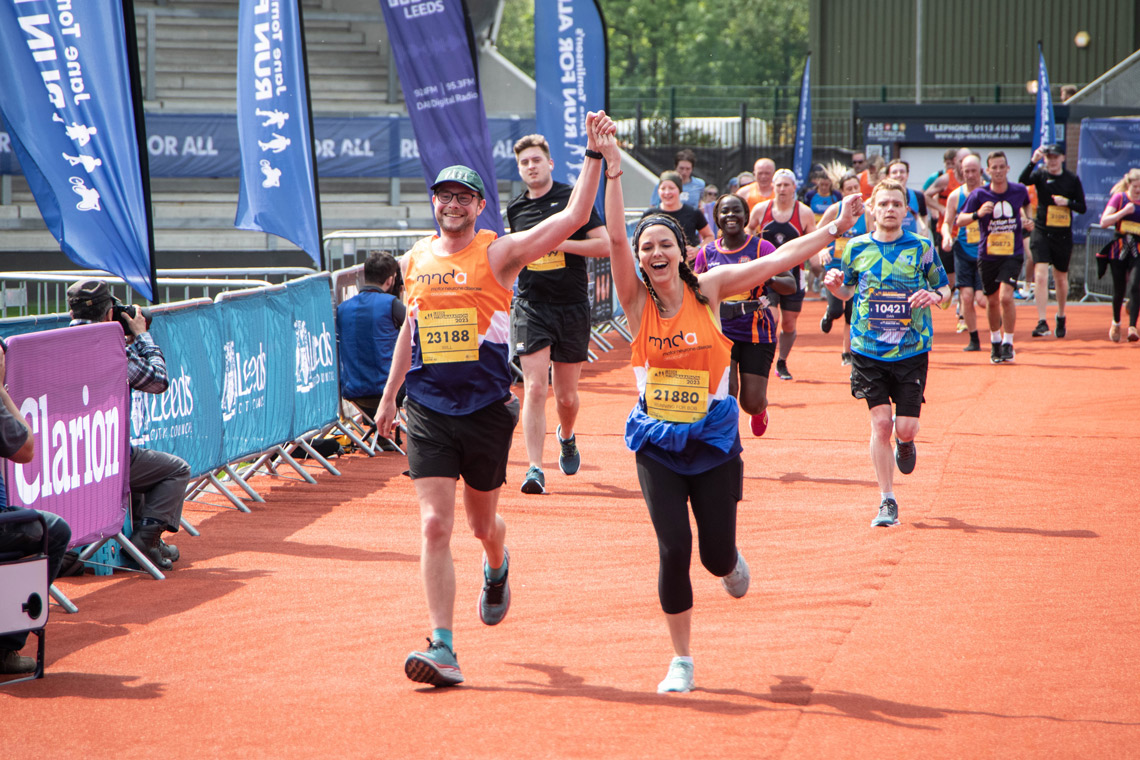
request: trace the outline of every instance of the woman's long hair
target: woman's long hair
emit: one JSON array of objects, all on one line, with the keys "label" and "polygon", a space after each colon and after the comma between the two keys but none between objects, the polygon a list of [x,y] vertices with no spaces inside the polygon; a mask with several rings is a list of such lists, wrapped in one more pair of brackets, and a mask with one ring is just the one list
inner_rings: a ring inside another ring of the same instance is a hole
[{"label": "woman's long hair", "polygon": [[1121,180],[1114,185],[1110,191],[1110,195],[1118,193],[1126,193],[1128,186],[1135,182],[1140,181],[1140,168],[1131,168],[1124,176]]}]

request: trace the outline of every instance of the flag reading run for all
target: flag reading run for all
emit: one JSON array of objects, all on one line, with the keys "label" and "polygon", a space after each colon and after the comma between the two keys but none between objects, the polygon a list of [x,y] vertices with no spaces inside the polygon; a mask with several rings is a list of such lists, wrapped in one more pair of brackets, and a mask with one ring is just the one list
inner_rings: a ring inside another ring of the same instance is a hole
[{"label": "flag reading run for all", "polygon": [[1038,43],[1039,62],[1038,71],[1033,146],[1034,151],[1041,146],[1056,142],[1056,133],[1053,103],[1048,74],[1041,44]]},{"label": "flag reading run for all", "polygon": [[0,110],[13,148],[49,231],[69,258],[83,267],[113,272],[150,301],[155,299],[155,279],[148,208],[139,143],[141,113],[136,113],[132,82],[137,88],[137,71],[129,56],[121,1],[59,3],[52,0],[0,1]]},{"label": "flag reading run for all", "polygon": [[474,169],[483,181],[487,206],[476,220],[476,229],[488,229],[500,235],[504,233],[488,127],[478,78],[473,37],[463,0],[379,0],[415,137],[416,149],[429,187],[441,170],[451,165],[462,164]]},{"label": "flag reading run for all", "polygon": [[812,134],[810,88],[810,64],[811,58],[810,53],[806,57],[802,76],[793,163],[793,171],[796,175],[797,182],[802,186],[806,186],[808,182],[812,163]]},{"label": "flag reading run for all", "polygon": [[300,8],[296,0],[240,0],[238,34],[237,117],[240,154],[240,190],[235,226],[240,229],[262,231],[286,238],[308,253],[318,268],[322,267],[319,213]]},{"label": "flag reading run for all", "polygon": [[535,34],[536,128],[547,139],[554,164],[554,179],[571,185],[575,183],[583,168],[587,137],[584,126],[587,112],[607,109],[607,52],[605,24],[596,0],[560,0],[560,2],[539,2],[535,4]]}]

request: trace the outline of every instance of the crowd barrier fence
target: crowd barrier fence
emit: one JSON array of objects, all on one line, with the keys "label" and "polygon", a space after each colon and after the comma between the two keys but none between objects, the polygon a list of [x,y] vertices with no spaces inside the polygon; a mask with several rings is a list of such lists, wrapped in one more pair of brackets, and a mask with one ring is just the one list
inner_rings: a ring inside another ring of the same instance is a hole
[{"label": "crowd barrier fence", "polygon": [[[97,412],[98,420],[114,419],[116,440],[174,454],[188,461],[191,471],[190,500],[211,488],[240,510],[250,511],[225,483],[238,488],[249,499],[264,501],[247,481],[263,467],[276,474],[276,460],[284,461],[309,483],[317,482],[287,451],[297,445],[333,474],[340,472],[311,446],[310,440],[341,425],[331,274],[315,273],[278,285],[222,294],[215,301],[205,298],[153,308],[150,331],[165,356],[170,384],[164,394],[127,393],[126,365],[120,324],[85,325],[60,331],[71,321],[68,313],[0,320],[0,335],[11,337],[8,372],[13,393],[33,428],[51,430],[32,465],[6,464],[10,492],[25,499],[12,502],[62,514],[74,526],[73,546],[86,545],[93,553],[107,538],[118,538],[124,550],[157,578],[163,577],[121,534],[130,502],[91,496],[89,489],[76,490],[90,509],[102,509],[113,502],[114,516],[105,513],[97,526],[83,510],[57,504],[59,493],[45,489],[49,479],[64,484],[69,461],[55,440],[76,446],[70,410],[83,389],[107,386],[118,391],[122,404],[113,412]],[[129,451],[116,459],[121,494],[127,494]],[[42,477],[39,498],[31,498],[24,467]],[[235,466],[252,461],[240,475]],[[75,370],[61,374],[61,365]],[[183,526],[198,534],[184,519]]]},{"label": "crowd barrier fence", "polygon": [[1084,278],[1083,288],[1084,293],[1080,301],[1110,301],[1112,297],[1112,284],[1111,275],[1107,271],[1104,277],[1098,276],[1097,262],[1096,255],[1103,247],[1114,239],[1116,233],[1114,229],[1106,229],[1096,225],[1092,225],[1088,228],[1084,249],[1084,260],[1083,264]]}]

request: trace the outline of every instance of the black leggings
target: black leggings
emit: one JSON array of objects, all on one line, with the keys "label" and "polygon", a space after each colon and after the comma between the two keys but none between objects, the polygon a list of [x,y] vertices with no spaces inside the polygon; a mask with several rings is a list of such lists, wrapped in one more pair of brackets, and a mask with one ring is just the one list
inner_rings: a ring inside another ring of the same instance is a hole
[{"label": "black leggings", "polygon": [[693,542],[688,515],[688,506],[690,501],[697,526],[700,558],[705,568],[716,577],[728,575],[735,568],[737,552],[735,541],[737,504],[742,496],[743,463],[740,455],[712,469],[695,475],[681,475],[642,453],[636,453],[638,477],[658,540],[660,561],[659,570],[659,598],[664,613],[671,614],[685,612],[694,605],[689,573]]},{"label": "black leggings", "polygon": [[838,319],[840,315],[844,315],[845,324],[851,325],[853,302],[853,298],[843,301],[827,290],[827,315],[833,320]]},{"label": "black leggings", "polygon": [[[1114,259],[1109,261],[1113,284],[1112,312],[1113,316],[1113,321],[1119,323],[1122,306],[1126,291],[1130,301],[1129,306],[1129,326],[1136,326],[1140,310],[1140,256],[1132,256],[1127,260]],[[1127,281],[1131,272],[1131,282]]]}]

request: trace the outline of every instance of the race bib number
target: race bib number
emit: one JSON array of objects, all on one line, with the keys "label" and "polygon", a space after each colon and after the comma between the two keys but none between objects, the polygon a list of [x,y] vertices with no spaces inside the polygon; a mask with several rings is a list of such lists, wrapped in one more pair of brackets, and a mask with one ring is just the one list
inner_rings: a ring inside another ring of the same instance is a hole
[{"label": "race bib number", "polygon": [[1063,206],[1051,205],[1047,207],[1046,226],[1051,227],[1067,228],[1071,226],[1071,212],[1070,208]]},{"label": "race bib number", "polygon": [[1140,235],[1140,222],[1130,221],[1124,221],[1120,223],[1120,232],[1123,234]]},{"label": "race bib number", "polygon": [[553,251],[546,254],[536,261],[528,265],[527,269],[531,271],[545,271],[561,269],[565,268],[565,253],[561,251]]},{"label": "race bib number", "polygon": [[478,328],[476,307],[427,311],[421,311],[418,316],[418,331],[423,365],[429,364],[477,361],[479,357],[478,344]]},{"label": "race bib number", "polygon": [[667,422],[693,423],[701,419],[707,414],[708,371],[702,370],[662,369],[650,367],[648,374],[645,396],[648,415]]},{"label": "race bib number", "polygon": [[837,259],[842,257],[849,241],[849,238],[845,237],[839,237],[834,242],[834,251],[833,258]]},{"label": "race bib number", "polygon": [[907,293],[899,291],[878,290],[871,292],[868,298],[868,319],[872,329],[878,331],[895,331],[908,329],[911,322],[911,309]]},{"label": "race bib number", "polygon": [[987,254],[997,256],[1011,256],[1014,252],[1014,234],[1011,230],[1004,232],[994,232],[989,234],[987,238]]},{"label": "race bib number", "polygon": [[979,223],[976,221],[966,226],[966,240],[967,244],[976,245],[980,242],[981,236]]}]

